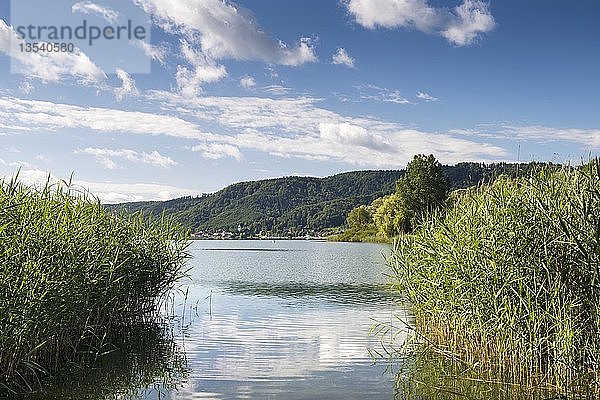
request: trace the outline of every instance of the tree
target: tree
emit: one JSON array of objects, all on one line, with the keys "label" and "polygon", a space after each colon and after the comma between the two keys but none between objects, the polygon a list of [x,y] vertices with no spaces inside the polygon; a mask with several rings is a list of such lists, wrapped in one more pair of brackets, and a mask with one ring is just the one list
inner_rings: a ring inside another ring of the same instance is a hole
[{"label": "tree", "polygon": [[350,211],[346,220],[347,224],[349,228],[359,228],[364,227],[372,223],[373,219],[370,211],[368,207],[364,205],[356,207]]},{"label": "tree", "polygon": [[379,206],[373,214],[373,219],[380,235],[390,238],[396,236],[402,232],[406,232],[410,230],[410,220],[405,206],[404,206],[402,197],[395,193],[382,198]]},{"label": "tree", "polygon": [[443,204],[446,200],[448,196],[450,185],[448,177],[444,174],[441,164],[437,161],[433,155],[416,155],[411,162],[407,164],[406,174],[398,180],[396,193],[401,197],[401,203],[410,219],[413,227],[420,222],[428,214]]}]

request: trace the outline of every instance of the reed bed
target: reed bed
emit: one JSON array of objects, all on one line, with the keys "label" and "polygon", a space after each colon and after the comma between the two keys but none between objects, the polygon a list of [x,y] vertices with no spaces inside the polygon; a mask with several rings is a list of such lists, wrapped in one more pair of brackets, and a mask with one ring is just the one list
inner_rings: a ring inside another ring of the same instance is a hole
[{"label": "reed bed", "polygon": [[396,381],[394,400],[422,400],[427,399],[446,400],[566,400],[566,398],[559,396],[551,390],[504,383],[484,376],[459,364],[454,363],[449,360],[434,354],[423,354],[422,356],[408,361],[410,365],[406,368],[404,373],[398,374]]},{"label": "reed bed", "polygon": [[110,214],[95,198],[65,182],[33,189],[14,180],[0,181],[0,389],[21,392],[31,390],[40,376],[65,371],[111,350],[111,338],[126,327],[153,320],[157,317],[157,310],[162,300],[184,274],[189,234],[170,220],[163,218],[145,218],[140,214],[131,216]]},{"label": "reed bed", "polygon": [[600,395],[600,161],[596,159],[578,168],[567,168],[557,171],[541,170],[526,178],[513,179],[501,178],[491,184],[468,189],[455,196],[447,209],[429,219],[413,235],[400,237],[389,260],[397,287],[414,304],[417,338],[432,350],[485,375],[490,380],[499,380],[527,385],[552,387],[562,392],[594,397]]}]

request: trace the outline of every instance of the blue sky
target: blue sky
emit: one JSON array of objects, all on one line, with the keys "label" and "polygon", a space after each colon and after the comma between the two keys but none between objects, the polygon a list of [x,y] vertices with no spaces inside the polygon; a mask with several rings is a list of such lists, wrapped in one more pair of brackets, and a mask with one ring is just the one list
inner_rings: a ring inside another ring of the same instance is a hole
[{"label": "blue sky", "polygon": [[[215,191],[233,182],[291,175],[324,176],[348,170],[402,168],[416,153],[433,153],[441,162],[533,160],[576,163],[600,151],[600,23],[600,3],[593,0],[582,1],[374,0],[310,1],[133,0],[75,1],[14,0],[0,4],[0,176],[12,176],[19,167],[22,180],[31,183],[74,176],[74,181],[95,193],[105,202],[163,199]],[[120,26],[130,19],[151,31],[150,40],[98,41],[92,46],[77,41],[73,53],[26,53],[19,48],[26,41],[15,34],[18,25],[76,25],[84,20],[96,26]]]}]

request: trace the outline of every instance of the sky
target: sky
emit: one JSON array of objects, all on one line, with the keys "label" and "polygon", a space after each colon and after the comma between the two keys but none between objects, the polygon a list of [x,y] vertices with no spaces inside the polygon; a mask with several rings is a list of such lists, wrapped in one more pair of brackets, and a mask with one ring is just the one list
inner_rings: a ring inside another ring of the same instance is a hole
[{"label": "sky", "polygon": [[[29,184],[70,178],[107,203],[162,199],[213,192],[235,182],[293,175],[326,176],[352,169],[403,169],[415,154],[434,154],[444,165],[467,161],[483,162],[546,161],[574,164],[600,154],[600,2],[593,0],[489,0],[331,0],[237,0],[93,0],[0,0],[0,177],[11,178],[18,170],[20,179]],[[112,29],[129,23],[144,28],[144,37],[86,39],[34,37],[18,27],[80,26],[85,19],[87,26]],[[71,44],[72,52],[24,52],[24,44],[47,41]]]}]

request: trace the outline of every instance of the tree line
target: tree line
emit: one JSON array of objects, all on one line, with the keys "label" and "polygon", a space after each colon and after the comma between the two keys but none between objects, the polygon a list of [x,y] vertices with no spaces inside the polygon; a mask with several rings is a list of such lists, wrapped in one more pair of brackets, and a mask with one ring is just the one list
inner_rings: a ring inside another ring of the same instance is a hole
[{"label": "tree line", "polygon": [[475,185],[493,181],[499,176],[515,177],[529,174],[542,166],[557,169],[558,165],[535,162],[524,164],[514,164],[500,163],[494,164],[474,163],[460,163],[454,166],[444,166],[432,155],[418,154],[408,164],[404,175],[398,179],[394,192],[376,199],[369,204],[360,205],[351,210],[346,219],[346,229],[343,233],[333,236],[332,240],[351,241],[388,241],[392,238],[404,233],[410,233],[430,215],[439,210],[452,199],[452,191],[466,188]]}]

